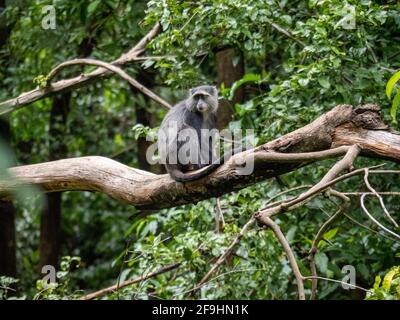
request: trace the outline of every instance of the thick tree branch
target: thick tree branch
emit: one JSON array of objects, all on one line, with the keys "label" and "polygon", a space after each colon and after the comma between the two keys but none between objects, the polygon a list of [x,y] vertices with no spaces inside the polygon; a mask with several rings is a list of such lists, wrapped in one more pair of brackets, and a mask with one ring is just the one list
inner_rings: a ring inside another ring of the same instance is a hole
[{"label": "thick tree branch", "polygon": [[[357,145],[361,155],[400,162],[400,135],[392,131],[377,121],[375,129],[367,120],[380,118],[378,112],[364,107],[354,108],[349,105],[339,105],[306,126],[256,148],[237,154],[210,175],[202,179],[188,183],[175,182],[167,175],[158,175],[132,168],[103,157],[89,157],[77,158],[11,168],[8,173],[16,179],[0,180],[0,198],[7,198],[22,183],[32,184],[41,188],[44,192],[67,191],[80,191],[85,190],[102,192],[118,200],[135,206],[142,210],[166,208],[188,203],[194,203],[208,198],[215,197],[240,189],[266,179],[290,172],[315,161],[338,156],[356,148],[350,145]],[[239,175],[240,164],[250,157],[254,156],[254,172],[249,175]],[[335,178],[323,187],[327,187],[336,182]],[[365,115],[365,123],[361,121]]]}]

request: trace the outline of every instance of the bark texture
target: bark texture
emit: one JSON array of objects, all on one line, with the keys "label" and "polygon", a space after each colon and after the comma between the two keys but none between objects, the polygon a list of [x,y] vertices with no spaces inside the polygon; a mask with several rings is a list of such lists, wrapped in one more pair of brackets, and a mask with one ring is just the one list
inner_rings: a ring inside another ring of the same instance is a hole
[{"label": "bark texture", "polygon": [[[193,203],[243,188],[265,179],[277,176],[322,159],[314,154],[308,153],[356,144],[361,147],[361,155],[400,162],[400,134],[387,127],[382,128],[380,123],[375,126],[369,124],[367,128],[357,126],[361,123],[354,120],[355,115],[362,118],[364,113],[367,119],[373,113],[378,116],[379,110],[369,110],[364,107],[354,108],[350,105],[339,105],[306,126],[253,149],[237,154],[211,174],[203,179],[187,183],[176,182],[167,175],[158,175],[132,168],[104,157],[84,157],[11,168],[9,172],[17,179],[12,181],[0,181],[0,199],[10,197],[10,191],[23,182],[40,186],[46,192],[53,192],[71,190],[86,190],[103,192],[115,199],[131,204],[140,209],[156,209],[172,207],[188,203]],[[239,175],[239,170],[246,158],[253,156],[255,165],[252,175]],[[327,157],[336,157],[345,153],[329,152]],[[298,156],[290,157],[291,153],[304,153],[300,158]]]}]

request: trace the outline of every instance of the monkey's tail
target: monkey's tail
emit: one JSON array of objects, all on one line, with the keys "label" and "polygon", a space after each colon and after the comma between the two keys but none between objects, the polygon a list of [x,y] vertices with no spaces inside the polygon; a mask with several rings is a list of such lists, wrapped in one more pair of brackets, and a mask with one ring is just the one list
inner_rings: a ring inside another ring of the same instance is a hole
[{"label": "monkey's tail", "polygon": [[223,164],[219,162],[218,163],[214,163],[210,165],[195,171],[188,173],[184,173],[177,168],[167,168],[168,172],[172,178],[176,181],[181,182],[187,182],[197,180],[202,178],[208,175],[214,171],[220,166]]},{"label": "monkey's tail", "polygon": [[234,154],[247,150],[245,148],[239,147],[230,152],[225,153],[224,155],[211,164],[196,171],[183,173],[182,171],[178,169],[177,165],[171,165],[167,164],[166,166],[167,170],[170,175],[175,181],[182,182],[187,182],[197,180],[202,178],[210,174],[214,171],[230,158]]}]

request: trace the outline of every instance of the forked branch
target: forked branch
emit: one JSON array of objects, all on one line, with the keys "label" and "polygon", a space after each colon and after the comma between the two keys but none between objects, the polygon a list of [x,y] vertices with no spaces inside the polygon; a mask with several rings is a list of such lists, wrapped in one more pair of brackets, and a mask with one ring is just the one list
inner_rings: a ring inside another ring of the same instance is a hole
[{"label": "forked branch", "polygon": [[[23,93],[16,97],[0,103],[0,115],[13,111],[39,100],[63,91],[70,90],[83,86],[97,79],[112,75],[112,72],[105,68],[101,67],[87,74],[82,74],[79,76],[58,81],[44,88],[37,88],[28,92]],[[143,53],[148,43],[158,35],[161,31],[161,25],[158,21],[151,30],[128,52],[122,55],[111,63],[113,65],[120,66],[130,62],[136,61],[139,55]]]},{"label": "forked branch", "polygon": [[87,59],[75,59],[61,63],[50,72],[46,78],[47,81],[49,82],[63,69],[69,66],[76,65],[92,65],[104,68],[113,72],[118,75],[123,79],[127,81],[134,87],[146,95],[153,100],[160,104],[167,109],[171,108],[170,104],[140,83],[127,74],[124,70],[114,65],[101,61],[93,59]]}]

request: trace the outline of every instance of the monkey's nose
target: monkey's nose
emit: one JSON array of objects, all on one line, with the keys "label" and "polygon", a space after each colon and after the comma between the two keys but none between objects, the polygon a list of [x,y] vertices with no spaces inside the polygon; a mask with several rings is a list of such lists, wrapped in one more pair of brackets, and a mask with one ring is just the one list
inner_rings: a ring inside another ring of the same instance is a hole
[{"label": "monkey's nose", "polygon": [[199,105],[198,107],[198,111],[201,112],[203,112],[207,110],[207,106],[203,105]]}]

